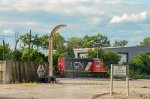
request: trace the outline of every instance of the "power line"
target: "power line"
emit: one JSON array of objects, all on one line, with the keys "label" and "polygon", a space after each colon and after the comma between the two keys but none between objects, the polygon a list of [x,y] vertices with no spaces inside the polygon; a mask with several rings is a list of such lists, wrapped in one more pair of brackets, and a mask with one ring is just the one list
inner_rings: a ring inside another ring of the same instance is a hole
[{"label": "power line", "polygon": [[0,35],[0,36],[5,38],[6,37],[16,37],[14,36],[8,36]]}]

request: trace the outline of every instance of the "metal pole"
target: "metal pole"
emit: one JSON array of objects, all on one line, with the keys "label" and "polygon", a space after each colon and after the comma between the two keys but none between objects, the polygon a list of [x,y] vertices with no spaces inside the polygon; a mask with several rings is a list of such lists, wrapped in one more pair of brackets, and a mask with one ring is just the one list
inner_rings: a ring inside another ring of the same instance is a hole
[{"label": "metal pole", "polygon": [[101,43],[97,40],[100,40],[98,39],[94,42],[96,42],[95,45],[97,45],[97,57],[98,59],[98,55],[99,47],[98,45]]},{"label": "metal pole", "polygon": [[49,53],[49,71],[50,69],[49,74],[51,76],[53,76],[53,40],[50,40],[49,43],[49,48],[50,46],[49,50],[50,48]]},{"label": "metal pole", "polygon": [[62,27],[66,27],[66,25],[62,24],[63,25],[58,25],[55,27],[54,28],[50,34],[49,41],[49,76],[53,76],[53,43],[54,35],[57,31],[59,29]]},{"label": "metal pole", "polygon": [[113,89],[113,65],[111,63],[111,69],[110,82],[110,94],[112,97]]},{"label": "metal pole", "polygon": [[127,64],[126,69],[127,69],[126,72],[127,73],[126,76],[126,93],[128,97],[129,95],[129,66]]}]

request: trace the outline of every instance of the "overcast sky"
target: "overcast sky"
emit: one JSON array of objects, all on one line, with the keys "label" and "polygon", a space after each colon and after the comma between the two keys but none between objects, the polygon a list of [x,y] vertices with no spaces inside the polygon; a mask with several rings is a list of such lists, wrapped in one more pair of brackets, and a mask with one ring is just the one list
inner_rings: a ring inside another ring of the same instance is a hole
[{"label": "overcast sky", "polygon": [[[146,37],[150,37],[150,0],[0,0],[0,37],[7,36],[13,36],[11,37],[5,37],[5,40],[10,43],[12,47],[14,43],[14,37],[15,32],[21,35],[27,32],[31,29],[33,34],[38,33],[39,35],[48,34],[50,33],[51,29],[55,26],[59,24],[67,24],[67,27],[60,29],[61,35],[66,39],[70,37],[82,37],[87,34],[87,35],[91,35],[99,33],[105,35],[110,39],[112,43],[116,40],[125,40],[129,41],[128,46],[133,46],[138,45],[141,40]],[[0,42],[2,42],[1,38]]]}]

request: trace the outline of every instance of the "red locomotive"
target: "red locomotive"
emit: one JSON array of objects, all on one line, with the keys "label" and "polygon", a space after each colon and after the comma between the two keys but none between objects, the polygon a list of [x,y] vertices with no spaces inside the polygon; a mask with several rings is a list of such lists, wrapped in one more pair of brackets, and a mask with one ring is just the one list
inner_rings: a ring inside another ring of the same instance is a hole
[{"label": "red locomotive", "polygon": [[97,58],[58,58],[58,70],[61,76],[68,77],[72,77],[70,78],[75,77],[103,77],[107,75],[107,72],[105,71],[104,64],[100,63],[100,60]]}]

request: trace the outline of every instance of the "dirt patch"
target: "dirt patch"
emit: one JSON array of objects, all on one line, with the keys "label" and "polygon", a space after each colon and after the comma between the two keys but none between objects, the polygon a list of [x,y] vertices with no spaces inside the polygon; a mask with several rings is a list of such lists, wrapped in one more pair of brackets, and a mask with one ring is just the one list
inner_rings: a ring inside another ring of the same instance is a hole
[{"label": "dirt patch", "polygon": [[0,97],[0,99],[35,99],[33,98],[27,98],[15,97]]},{"label": "dirt patch", "polygon": [[150,95],[141,94],[139,93],[131,92],[129,96],[124,95],[126,94],[120,93],[113,93],[113,94],[111,97],[109,93],[105,93],[101,94],[93,95],[91,99],[150,99]]},{"label": "dirt patch", "polygon": [[114,81],[114,90],[112,91],[117,92],[112,96],[110,97],[109,93],[110,89],[110,81],[107,79],[96,79],[92,78],[80,79],[73,79],[69,78],[67,79],[63,78],[59,78],[59,80],[61,83],[62,84],[57,83],[53,84],[37,83],[33,83],[13,84],[0,84],[0,99],[150,99],[150,95],[149,97],[150,91],[150,80],[133,80],[129,82],[129,97],[126,97],[125,92],[125,87],[126,89],[125,83],[127,82],[123,81]]}]

